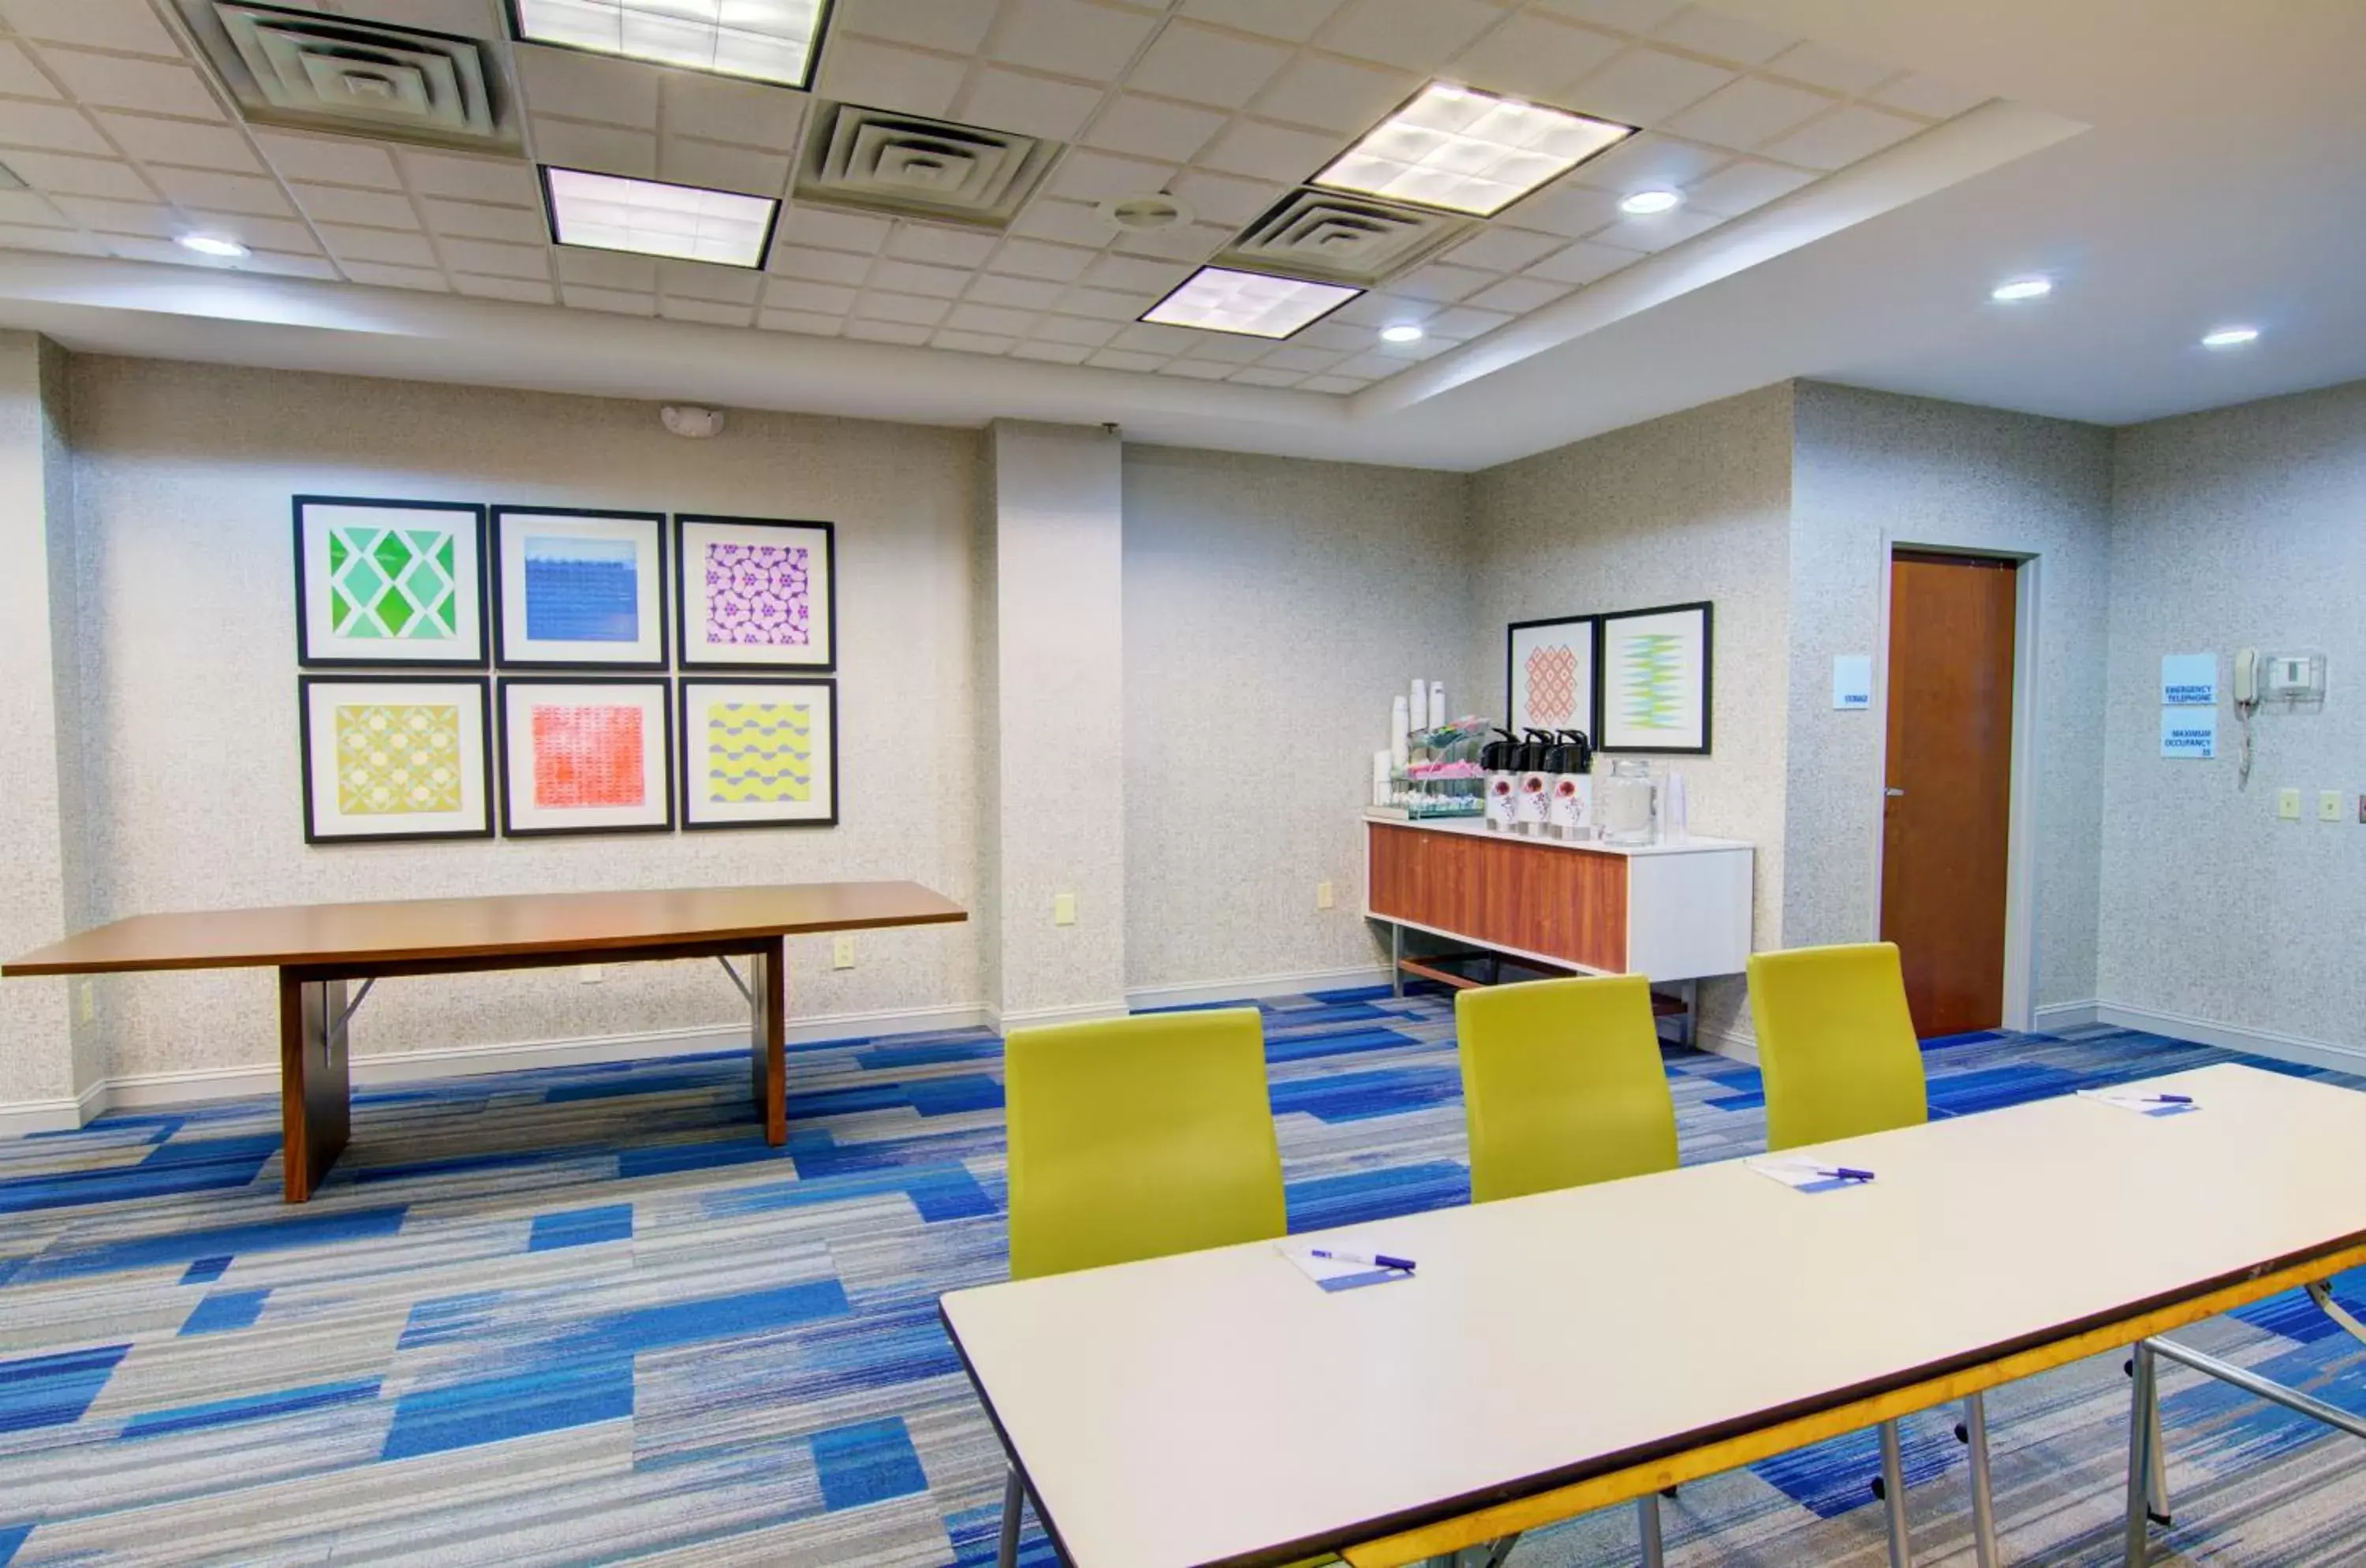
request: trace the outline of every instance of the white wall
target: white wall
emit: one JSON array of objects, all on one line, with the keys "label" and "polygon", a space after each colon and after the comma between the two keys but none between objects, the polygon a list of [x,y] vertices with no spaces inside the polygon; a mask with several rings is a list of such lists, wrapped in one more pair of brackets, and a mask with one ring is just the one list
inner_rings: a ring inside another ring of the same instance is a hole
[{"label": "white wall", "polygon": [[[2366,382],[2130,428],[2119,434],[2116,455],[2106,756],[2103,784],[2100,996],[2107,1007],[2143,1014],[2134,1021],[2231,1043],[2297,1043],[2366,1054],[2366,968],[2357,961],[2357,933],[2366,927],[2366,829],[2355,818],[2355,796],[2366,784]],[[2248,791],[2236,788],[2236,733],[2230,702],[2221,700],[2219,760],[2179,762],[2158,757],[2160,655],[2215,649],[2225,699],[2234,649],[2320,649],[2329,655],[2328,704],[2316,715],[2263,712],[2256,725],[2256,763]],[[2304,789],[2304,820],[2278,822],[2273,807],[2280,785]],[[2315,820],[2317,791],[2347,791],[2342,823]]]}]

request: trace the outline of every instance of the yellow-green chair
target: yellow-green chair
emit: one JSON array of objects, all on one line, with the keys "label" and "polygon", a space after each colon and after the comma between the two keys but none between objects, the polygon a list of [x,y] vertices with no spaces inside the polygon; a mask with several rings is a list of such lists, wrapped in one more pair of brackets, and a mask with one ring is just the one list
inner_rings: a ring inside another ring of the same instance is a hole
[{"label": "yellow-green chair", "polygon": [[[1025,1279],[1284,1235],[1287,1227],[1283,1179],[1267,1084],[1261,1016],[1254,1008],[1135,1016],[1113,1021],[1012,1031],[1005,1043],[1011,1278]],[[1024,1487],[1015,1469],[1007,1480],[998,1562],[1008,1568],[1016,1562]]]},{"label": "yellow-green chair", "polygon": [[[1766,1104],[1769,1148],[1777,1150],[1921,1124],[1928,1119],[1925,1073],[1904,989],[1899,953],[1894,943],[1876,942],[1754,953],[1748,959],[1748,983]],[[1966,1400],[1966,1422],[1957,1431],[1969,1447],[1976,1553],[1980,1568],[1992,1568],[1996,1556],[1983,1396],[1975,1393]],[[1899,1434],[1894,1420],[1879,1427],[1882,1475],[1875,1489],[1886,1503],[1891,1562],[1900,1568],[1910,1562]]]},{"label": "yellow-green chair", "polygon": [[[1472,1201],[1482,1202],[1673,1169],[1680,1163],[1675,1112],[1660,1052],[1648,978],[1639,976],[1552,980],[1462,990],[1456,1000],[1457,1035],[1470,1138]],[[1658,1496],[1649,1495],[1637,1502],[1643,1561],[1651,1568],[1663,1562]]]}]

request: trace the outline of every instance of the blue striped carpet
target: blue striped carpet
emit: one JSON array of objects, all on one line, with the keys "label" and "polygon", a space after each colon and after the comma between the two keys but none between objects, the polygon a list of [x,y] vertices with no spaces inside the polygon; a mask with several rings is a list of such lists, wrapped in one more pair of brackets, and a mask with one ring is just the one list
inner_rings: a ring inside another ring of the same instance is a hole
[{"label": "blue striped carpet", "polygon": [[[281,1206],[275,1100],[109,1116],[77,1133],[0,1141],[0,1563],[613,1562],[924,1565],[991,1562],[1002,1465],[934,1315],[939,1292],[1004,1276],[1003,1135],[997,1043],[967,1032],[836,1042],[793,1052],[790,1146],[766,1147],[748,1109],[741,1055],[485,1077],[362,1094],[353,1146],[313,1204]],[[1447,1000],[1358,991],[1264,1003],[1293,1228],[1342,1224],[1468,1201],[1461,1112]],[[2163,1560],[2225,1564],[2366,1562],[2366,1447],[2170,1368],[2165,1411],[2178,1517]],[[2112,1357],[2036,1379],[1993,1396],[2000,1514],[2015,1562],[2115,1562],[2126,1387]],[[1691,1486],[1665,1513],[1675,1563],[1880,1562],[1868,1433]],[[2062,1037],[1977,1035],[1931,1043],[1931,1097],[1951,1115],[2225,1059],[2225,1052],[2094,1029]],[[2186,1337],[2354,1408],[2366,1407],[2366,1353],[2295,1298],[2280,1298]],[[1668,1055],[1686,1160],[1723,1159],[1761,1146],[1763,1117],[1756,1073],[1713,1055]],[[1937,1414],[1910,1423],[1908,1461],[1921,1562],[1969,1562],[1961,1452]],[[1515,1568],[1633,1561],[1632,1518],[1621,1510],[1531,1536]],[[1965,1289],[2009,1259],[1964,1259]]]}]

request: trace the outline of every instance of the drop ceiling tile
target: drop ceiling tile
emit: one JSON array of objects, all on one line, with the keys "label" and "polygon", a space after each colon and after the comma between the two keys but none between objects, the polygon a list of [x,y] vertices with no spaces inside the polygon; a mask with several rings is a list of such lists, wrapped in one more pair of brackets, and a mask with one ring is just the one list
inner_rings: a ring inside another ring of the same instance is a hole
[{"label": "drop ceiling tile", "polygon": [[1234,370],[1232,365],[1216,361],[1183,359],[1172,361],[1161,367],[1157,373],[1189,378],[1212,381],[1228,379]]},{"label": "drop ceiling tile", "polygon": [[1688,6],[1653,30],[1655,39],[1714,58],[1745,66],[1762,66],[1798,41],[1794,36],[1696,5]]},{"label": "drop ceiling tile", "polygon": [[1444,258],[1459,265],[1506,273],[1515,271],[1566,243],[1565,240],[1557,235],[1507,227],[1489,228],[1448,252]]},{"label": "drop ceiling tile", "polygon": [[1115,155],[1078,147],[1065,154],[1046,187],[1046,194],[1087,203],[1163,190],[1177,173],[1176,166]]},{"label": "drop ceiling tile", "polygon": [[963,302],[954,307],[943,320],[945,328],[969,333],[992,333],[1013,339],[1028,334],[1034,323],[1037,312]]},{"label": "drop ceiling tile", "polygon": [[0,223],[17,227],[69,227],[73,222],[44,197],[30,189],[0,190]]},{"label": "drop ceiling tile", "polygon": [[430,266],[405,266],[340,258],[339,270],[350,280],[355,283],[377,287],[400,288],[430,292],[448,292],[451,287],[445,274]]},{"label": "drop ceiling tile", "polygon": [[1439,312],[1423,324],[1432,337],[1462,342],[1482,335],[1505,323],[1512,317],[1492,311],[1459,306]]},{"label": "drop ceiling tile", "polygon": [[528,165],[516,160],[477,158],[403,149],[400,158],[412,188],[420,194],[539,208],[541,197],[536,176]]},{"label": "drop ceiling tile", "polygon": [[864,281],[873,265],[872,257],[791,245],[776,244],[770,270],[782,275],[811,280],[857,286]]},{"label": "drop ceiling tile", "polygon": [[731,327],[744,328],[752,325],[756,312],[752,307],[687,298],[668,297],[661,305],[659,313],[666,319]]},{"label": "drop ceiling tile", "polygon": [[1650,131],[1633,138],[1580,166],[1567,177],[1576,185],[1620,195],[1646,188],[1666,187],[1683,190],[1731,160],[1729,152]]},{"label": "drop ceiling tile", "polygon": [[1832,105],[1833,100],[1820,94],[1752,78],[1736,81],[1668,120],[1666,129],[1693,140],[1740,150],[1752,150]]},{"label": "drop ceiling tile", "polygon": [[91,53],[64,47],[41,50],[42,62],[63,82],[69,94],[86,106],[141,109],[153,113],[219,122],[226,117],[199,74],[187,65]]},{"label": "drop ceiling tile", "polygon": [[454,288],[463,295],[535,304],[552,304],[556,302],[554,290],[548,282],[455,273],[452,277]]},{"label": "drop ceiling tile", "polygon": [[1281,198],[1290,187],[1276,182],[1245,180],[1194,169],[1181,176],[1167,189],[1199,219],[1236,228],[1261,215]]},{"label": "drop ceiling tile", "polygon": [[1178,20],[1162,31],[1127,77],[1127,85],[1133,89],[1225,108],[1245,107],[1290,58],[1290,51],[1276,44]]},{"label": "drop ceiling tile", "polygon": [[1595,231],[1622,218],[1615,193],[1584,187],[1565,177],[1562,182],[1515,203],[1505,214],[1522,226],[1575,239]]},{"label": "drop ceiling tile", "polygon": [[83,44],[173,57],[179,53],[176,43],[142,0],[0,0],[0,13],[16,30],[40,40]]},{"label": "drop ceiling tile", "polygon": [[937,118],[948,118],[968,67],[963,59],[904,49],[862,38],[833,38],[824,54],[821,91],[834,100]]},{"label": "drop ceiling tile", "polygon": [[1010,349],[1010,357],[1065,365],[1077,365],[1088,358],[1092,350],[1085,345],[1039,342],[1023,342]]},{"label": "drop ceiling tile", "polygon": [[1372,330],[1397,323],[1421,324],[1443,308],[1435,301],[1391,293],[1371,292],[1346,302],[1324,319],[1330,322]]},{"label": "drop ceiling tile", "polygon": [[1151,159],[1188,164],[1227,118],[1217,111],[1130,93],[1121,93],[1104,107],[1083,135],[1087,145]]},{"label": "drop ceiling tile", "polygon": [[294,216],[293,210],[276,181],[257,176],[165,168],[150,168],[149,176],[166,196],[185,205],[265,216]]},{"label": "drop ceiling tile", "polygon": [[941,330],[930,339],[931,346],[960,352],[991,355],[1003,355],[1016,345],[1017,338],[1007,335],[986,334],[961,331]]},{"label": "drop ceiling tile", "polygon": [[859,319],[846,323],[842,334],[849,338],[888,343],[906,345],[918,345],[925,344],[930,335],[930,329],[925,326],[888,321],[865,321]]},{"label": "drop ceiling tile", "polygon": [[1089,286],[1128,293],[1165,295],[1187,277],[1189,269],[1166,263],[1109,254],[1094,261],[1082,278]]},{"label": "drop ceiling tile", "polygon": [[1574,285],[1587,284],[1616,272],[1640,259],[1638,254],[1583,240],[1527,268],[1526,276]]},{"label": "drop ceiling tile", "polygon": [[1836,170],[1881,152],[1926,129],[1923,122],[1859,105],[1838,109],[1763,146],[1761,151],[1769,156],[1818,170]]},{"label": "drop ceiling tile", "polygon": [[1570,286],[1533,277],[1506,278],[1470,297],[1471,305],[1521,315],[1568,294]]},{"label": "drop ceiling tile", "polygon": [[659,280],[657,258],[625,253],[572,248],[555,248],[552,253],[559,279],[564,283],[619,290],[654,293]]},{"label": "drop ceiling tile", "polygon": [[660,73],[644,62],[572,49],[547,47],[520,42],[513,46],[526,104],[536,117],[551,115],[610,125],[654,131],[658,128]]},{"label": "drop ceiling tile", "polygon": [[411,231],[420,228],[419,219],[409,197],[398,192],[351,189],[346,187],[296,185],[289,186],[302,210],[316,220],[332,223],[364,224],[382,228]]},{"label": "drop ceiling tile", "polygon": [[1228,367],[1243,365],[1260,360],[1272,345],[1268,340],[1215,333],[1201,333],[1188,354],[1194,360],[1222,363]]},{"label": "drop ceiling tile", "polygon": [[1096,367],[1132,371],[1154,371],[1166,362],[1165,355],[1110,348],[1096,354],[1087,362]]},{"label": "drop ceiling tile", "polygon": [[839,336],[845,323],[839,315],[767,309],[759,313],[757,324],[760,329],[821,336]]},{"label": "drop ceiling tile", "polygon": [[1989,95],[1964,88],[1937,77],[1917,74],[1890,85],[1873,94],[1873,101],[1883,106],[1936,119],[1951,118],[1988,100]]},{"label": "drop ceiling tile", "polygon": [[1471,44],[1487,28],[1503,18],[1503,11],[1480,0],[1353,0],[1323,29],[1318,41],[1324,49],[1424,73]]},{"label": "drop ceiling tile", "polygon": [[1064,141],[1074,141],[1104,96],[1104,89],[1067,83],[998,66],[982,66],[957,118],[965,122],[1012,132]]},{"label": "drop ceiling tile", "polygon": [[1737,79],[1734,72],[1655,49],[1633,47],[1566,93],[1566,106],[1579,112],[1643,128],[1654,127]]},{"label": "drop ceiling tile", "polygon": [[654,132],[537,115],[532,117],[535,150],[540,161],[548,165],[648,179],[659,178],[657,159],[658,139]]},{"label": "drop ceiling tile", "polygon": [[981,265],[997,243],[992,234],[911,221],[901,223],[887,243],[887,254],[896,258],[953,266],[973,268]]},{"label": "drop ceiling tile", "polygon": [[958,298],[970,276],[963,270],[896,260],[881,260],[874,265],[868,276],[872,288],[942,299]]},{"label": "drop ceiling tile", "polygon": [[788,184],[792,161],[784,154],[670,135],[659,139],[658,177],[670,183],[739,192],[767,197],[779,197]]},{"label": "drop ceiling tile", "polygon": [[1119,232],[1112,248],[1121,253],[1173,261],[1203,262],[1231,243],[1234,235],[1232,228],[1210,224],[1197,223],[1149,231]]},{"label": "drop ceiling tile", "polygon": [[345,138],[307,137],[259,130],[254,133],[265,157],[285,179],[400,189],[400,180],[392,159],[384,148]]},{"label": "drop ceiling tile", "polygon": [[[1277,78],[1257,100],[1256,112],[1263,116],[1336,132],[1342,138],[1360,136],[1413,96],[1423,82],[1419,76],[1381,67],[1312,54],[1301,54]],[[1311,175],[1346,146],[1345,140],[1325,141],[1323,155],[1314,164],[1286,177],[1294,180]]]},{"label": "drop ceiling tile", "polygon": [[321,250],[309,225],[290,219],[188,209],[191,226],[207,232],[229,235],[257,250],[268,250],[294,254],[321,254]]},{"label": "drop ceiling tile", "polygon": [[744,269],[675,259],[660,259],[658,267],[659,291],[670,298],[695,299],[711,302],[753,306],[766,285],[764,275]]},{"label": "drop ceiling tile", "polygon": [[11,225],[0,225],[0,248],[37,251],[85,255],[103,255],[107,254],[107,247],[96,239],[71,229],[51,229]]},{"label": "drop ceiling tile", "polygon": [[265,168],[241,132],[226,126],[163,119],[117,112],[100,112],[96,117],[113,141],[130,156],[150,163],[184,165],[225,172],[262,174]]},{"label": "drop ceiling tile", "polygon": [[1226,129],[1199,160],[1214,170],[1264,179],[1295,184],[1309,177],[1329,164],[1340,150],[1338,140],[1250,119],[1238,119]]},{"label": "drop ceiling tile", "polygon": [[1393,374],[1404,368],[1407,363],[1405,358],[1377,350],[1370,350],[1342,362],[1333,372],[1334,376],[1374,379]]},{"label": "drop ceiling tile", "polygon": [[1132,321],[1156,303],[1155,297],[1141,297],[1089,288],[1071,288],[1062,297],[1056,308],[1062,312],[1106,321]]},{"label": "drop ceiling tile", "polygon": [[0,100],[0,145],[103,156],[115,151],[87,118],[73,107]]},{"label": "drop ceiling tile", "polygon": [[1341,362],[1345,355],[1340,352],[1294,344],[1270,351],[1261,358],[1260,364],[1297,375],[1324,372]]},{"label": "drop ceiling tile", "polygon": [[1296,42],[1306,42],[1337,11],[1342,0],[1185,0],[1181,9],[1186,16],[1250,32]]},{"label": "drop ceiling tile", "polygon": [[839,0],[839,8],[831,17],[828,51],[838,47],[838,34],[851,32],[906,42],[966,56],[982,51],[997,9],[997,0]]},{"label": "drop ceiling tile", "polygon": [[1548,102],[1559,102],[1572,85],[1608,62],[1625,46],[1620,38],[1539,15],[1523,14],[1511,17],[1454,61],[1449,68],[1455,79],[1480,89]]},{"label": "drop ceiling tile", "polygon": [[1253,367],[1234,372],[1230,378],[1232,383],[1264,388],[1280,389],[1297,385],[1303,378],[1300,373],[1260,367]]},{"label": "drop ceiling tile", "polygon": [[157,194],[130,164],[111,160],[15,151],[5,153],[5,164],[29,186],[45,193],[98,197],[119,200],[153,201]]},{"label": "drop ceiling tile", "polygon": [[1493,275],[1470,268],[1441,264],[1428,265],[1393,281],[1391,287],[1393,291],[1414,297],[1445,302],[1458,301],[1494,280]]},{"label": "drop ceiling tile", "polygon": [[1045,281],[982,275],[970,283],[965,298],[977,303],[1035,311],[1048,310],[1053,306],[1063,291],[1059,285]]},{"label": "drop ceiling tile", "polygon": [[769,283],[763,297],[763,303],[767,310],[786,310],[839,316],[851,312],[857,298],[857,290],[852,288],[791,279],[772,278]]},{"label": "drop ceiling tile", "polygon": [[1862,95],[1895,73],[1893,67],[1865,60],[1810,40],[1788,49],[1766,63],[1765,69],[1770,73],[1851,96]]},{"label": "drop ceiling tile", "polygon": [[1814,176],[1802,172],[1743,159],[1696,184],[1688,191],[1688,205],[1697,209],[1730,217],[1748,211],[1811,183]]},{"label": "drop ceiling tile", "polygon": [[342,261],[348,258],[393,265],[431,267],[440,265],[436,252],[423,235],[391,231],[322,223],[318,231],[332,255]]},{"label": "drop ceiling tile", "polygon": [[1541,8],[1559,15],[1631,34],[1646,34],[1684,8],[1685,0],[1536,0]]},{"label": "drop ceiling tile", "polygon": [[510,245],[460,239],[441,240],[440,247],[447,263],[452,268],[487,275],[537,278],[547,276],[549,266],[547,248]]},{"label": "drop ceiling tile", "polygon": [[1076,202],[1039,197],[1020,211],[1008,229],[1011,234],[1097,249],[1106,244],[1114,235],[1114,227],[1102,218],[1094,207]]},{"label": "drop ceiling tile", "polygon": [[562,286],[560,292],[563,303],[573,308],[596,310],[614,313],[654,318],[658,310],[655,295],[577,286]]},{"label": "drop ceiling tile", "polygon": [[529,209],[429,197],[422,200],[430,228],[441,235],[522,243],[547,243],[549,236],[543,214]]},{"label": "drop ceiling tile", "polygon": [[191,225],[171,208],[151,201],[114,200],[96,197],[61,195],[51,198],[53,206],[77,225],[105,233],[146,235],[168,240]]},{"label": "drop ceiling tile", "polygon": [[666,132],[793,153],[798,145],[808,100],[805,95],[760,83],[744,81],[693,71],[674,71],[662,73],[661,108]]},{"label": "drop ceiling tile", "polygon": [[1299,383],[1298,389],[1332,395],[1347,395],[1360,390],[1370,382],[1367,379],[1350,377],[1326,375],[1311,378]]},{"label": "drop ceiling tile", "polygon": [[887,321],[934,327],[952,307],[947,299],[866,290],[858,307],[857,316],[870,321]]},{"label": "drop ceiling tile", "polygon": [[[259,250],[235,263],[236,270],[329,280],[337,279],[338,274],[335,265],[324,257],[287,255]],[[186,255],[189,254],[183,250],[179,254]]]},{"label": "drop ceiling tile", "polygon": [[997,37],[988,42],[993,58],[1041,71],[1101,82],[1114,81],[1157,25],[1156,17],[1082,0],[1009,0]]},{"label": "drop ceiling tile", "polygon": [[62,96],[50,79],[34,65],[31,56],[20,46],[12,42],[0,41],[0,94],[10,96],[57,99]]},{"label": "drop ceiling tile", "polygon": [[1007,240],[990,265],[991,271],[1000,274],[1063,282],[1074,282],[1094,258],[1093,252],[1023,239]]},{"label": "drop ceiling tile", "polygon": [[[1450,341],[1426,336],[1409,343],[1376,343],[1369,352],[1383,368],[1382,373],[1448,352],[1456,345]],[[1341,367],[1343,372],[1352,370],[1358,362],[1352,361]]]},{"label": "drop ceiling tile", "polygon": [[1091,347],[1104,346],[1121,328],[1121,322],[1111,320],[1095,320],[1065,315],[1050,315],[1041,319],[1033,330],[1031,336],[1042,341]]},{"label": "drop ceiling tile", "polygon": [[779,224],[780,239],[796,245],[856,253],[866,256],[876,254],[889,239],[893,225],[888,220],[865,215],[835,211],[823,208],[799,207],[784,211]]},{"label": "drop ceiling tile", "polygon": [[1358,353],[1369,347],[1372,340],[1370,329],[1340,322],[1334,318],[1318,321],[1301,332],[1291,341],[1302,346],[1349,353]]}]

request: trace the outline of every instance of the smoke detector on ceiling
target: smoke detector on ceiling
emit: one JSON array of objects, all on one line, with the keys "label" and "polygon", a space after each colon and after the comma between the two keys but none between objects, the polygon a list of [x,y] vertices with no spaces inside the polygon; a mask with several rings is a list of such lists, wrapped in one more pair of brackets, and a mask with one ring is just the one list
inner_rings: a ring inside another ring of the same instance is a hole
[{"label": "smoke detector on ceiling", "polygon": [[719,409],[692,405],[666,405],[660,409],[661,423],[670,434],[689,439],[709,439],[717,435],[725,429],[726,412]]},{"label": "smoke detector on ceiling", "polygon": [[521,141],[495,58],[480,39],[325,13],[237,0],[183,0],[183,15],[249,120],[377,138],[514,152]]},{"label": "smoke detector on ceiling", "polygon": [[1190,209],[1172,197],[1160,192],[1144,195],[1117,197],[1101,202],[1096,209],[1099,216],[1117,229],[1132,232],[1151,231],[1187,224],[1191,219]]}]

